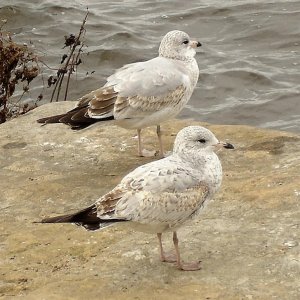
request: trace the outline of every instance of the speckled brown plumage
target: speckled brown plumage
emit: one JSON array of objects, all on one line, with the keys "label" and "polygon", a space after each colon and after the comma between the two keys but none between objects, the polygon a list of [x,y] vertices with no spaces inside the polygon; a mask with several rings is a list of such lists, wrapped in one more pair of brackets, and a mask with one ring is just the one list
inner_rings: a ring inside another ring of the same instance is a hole
[{"label": "speckled brown plumage", "polygon": [[88,229],[98,229],[117,222],[127,221],[137,230],[149,233],[158,233],[161,261],[167,261],[161,242],[161,233],[168,231],[174,231],[174,244],[177,255],[177,268],[193,270],[199,269],[199,264],[197,263],[188,266],[183,264],[180,258],[178,246],[178,240],[176,230],[187,221],[199,215],[205,203],[211,199],[220,187],[222,179],[222,169],[220,161],[214,152],[215,148],[221,146],[228,149],[233,149],[232,145],[219,142],[209,130],[198,126],[190,126],[181,130],[176,137],[173,154],[161,160],[148,163],[137,168],[124,177],[118,185],[108,193],[99,198],[93,205],[72,215],[44,219],[42,223],[73,222],[83,226]]},{"label": "speckled brown plumage", "polygon": [[[177,115],[189,100],[192,94],[198,79],[199,71],[197,63],[194,57],[196,52],[194,48],[201,44],[195,41],[191,41],[188,35],[181,31],[175,30],[166,34],[161,43],[159,50],[159,56],[147,61],[130,64],[119,69],[112,75],[107,78],[107,82],[104,86],[85,95],[79,99],[76,107],[72,110],[63,114],[39,119],[38,122],[46,124],[51,123],[64,123],[70,125],[72,129],[81,129],[99,121],[115,120],[115,124],[128,129],[135,129],[138,133],[138,151],[139,155],[143,156],[143,151],[141,144],[141,129],[150,126],[157,126],[157,133],[160,146],[160,152],[163,156],[163,150],[161,133],[159,125],[163,122]],[[188,43],[184,43],[187,39]]]}]

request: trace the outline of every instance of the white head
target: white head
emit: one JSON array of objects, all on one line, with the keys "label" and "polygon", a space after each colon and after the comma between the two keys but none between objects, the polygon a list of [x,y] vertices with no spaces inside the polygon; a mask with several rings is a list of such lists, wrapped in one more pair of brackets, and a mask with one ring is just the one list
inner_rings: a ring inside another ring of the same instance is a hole
[{"label": "white head", "polygon": [[218,148],[222,147],[228,149],[234,149],[233,145],[228,143],[220,142],[211,131],[203,127],[199,126],[189,126],[182,129],[177,135],[174,144],[174,153],[181,155],[188,156],[192,153],[201,155],[203,153],[208,154],[206,153],[211,153]]},{"label": "white head", "polygon": [[197,41],[192,41],[187,33],[178,30],[174,30],[167,33],[163,38],[160,45],[159,50],[159,56],[173,59],[184,60],[188,60],[194,57],[196,53],[195,48],[200,47],[201,43]]}]

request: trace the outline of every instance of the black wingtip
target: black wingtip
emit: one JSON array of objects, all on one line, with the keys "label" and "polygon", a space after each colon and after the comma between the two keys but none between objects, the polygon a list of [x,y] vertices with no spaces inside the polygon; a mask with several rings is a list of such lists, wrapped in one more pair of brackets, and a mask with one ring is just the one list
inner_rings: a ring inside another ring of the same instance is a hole
[{"label": "black wingtip", "polygon": [[53,217],[45,218],[40,221],[34,222],[35,223],[73,223],[77,225],[82,226],[86,229],[89,230],[95,230],[103,228],[111,225],[117,222],[122,222],[127,220],[119,219],[102,219],[97,216],[97,209],[96,205],[92,205],[92,206],[86,208],[73,214],[63,215]]},{"label": "black wingtip", "polygon": [[99,119],[87,117],[84,117],[84,116],[80,119],[78,119],[74,120],[73,115],[74,110],[64,114],[47,117],[36,120],[38,124],[39,123],[43,125],[55,123],[62,123],[70,126],[72,130],[80,130],[88,127],[92,125],[97,122],[114,120],[114,116],[110,116]]}]

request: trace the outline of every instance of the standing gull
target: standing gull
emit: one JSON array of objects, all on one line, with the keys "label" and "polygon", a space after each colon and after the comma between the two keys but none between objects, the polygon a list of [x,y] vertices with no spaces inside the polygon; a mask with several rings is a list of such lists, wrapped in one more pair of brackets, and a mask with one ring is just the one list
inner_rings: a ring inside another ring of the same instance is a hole
[{"label": "standing gull", "polygon": [[[185,222],[198,214],[203,206],[220,188],[222,179],[222,169],[220,161],[214,151],[220,147],[234,149],[231,144],[218,141],[214,134],[207,129],[199,126],[189,126],[179,132],[175,140],[173,154],[163,159],[140,166],[124,177],[120,183],[112,190],[100,198],[91,206],[76,213],[72,214],[43,219],[41,223],[75,223],[84,227],[89,230],[101,229],[116,222],[129,221],[135,230],[150,233],[156,233],[159,241],[160,260],[164,262],[176,262],[179,269],[184,270],[197,270],[201,268],[199,262],[185,263],[181,260],[178,245],[178,240],[176,230]],[[162,232],[173,231],[173,240],[176,254],[175,258],[165,254],[161,240]]]},{"label": "standing gull", "polygon": [[146,152],[142,150],[141,139],[141,130],[146,127],[156,125],[159,143],[160,155],[163,156],[163,148],[161,136],[160,123],[176,116],[190,99],[198,79],[199,71],[197,63],[194,57],[196,53],[195,48],[200,47],[201,43],[196,41],[192,41],[187,33],[175,30],[167,33],[162,40],[159,49],[159,56],[147,61],[134,63],[126,65],[119,69],[112,75],[107,78],[107,82],[104,86],[85,95],[79,99],[75,108],[63,114],[44,118],[38,120],[39,123],[64,123],[70,125],[72,129],[82,129],[96,122],[101,121],[115,120],[116,125],[129,129],[136,129],[138,136],[138,155],[143,157]]}]

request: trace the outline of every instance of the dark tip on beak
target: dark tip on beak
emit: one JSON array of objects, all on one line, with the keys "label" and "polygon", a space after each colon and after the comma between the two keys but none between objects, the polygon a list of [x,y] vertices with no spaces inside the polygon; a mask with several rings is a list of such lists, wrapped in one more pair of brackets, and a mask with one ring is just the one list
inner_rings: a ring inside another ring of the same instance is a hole
[{"label": "dark tip on beak", "polygon": [[197,42],[197,47],[199,47],[203,45],[199,42]]},{"label": "dark tip on beak", "polygon": [[234,149],[234,146],[233,145],[229,143],[225,143],[223,147],[227,149]]}]

